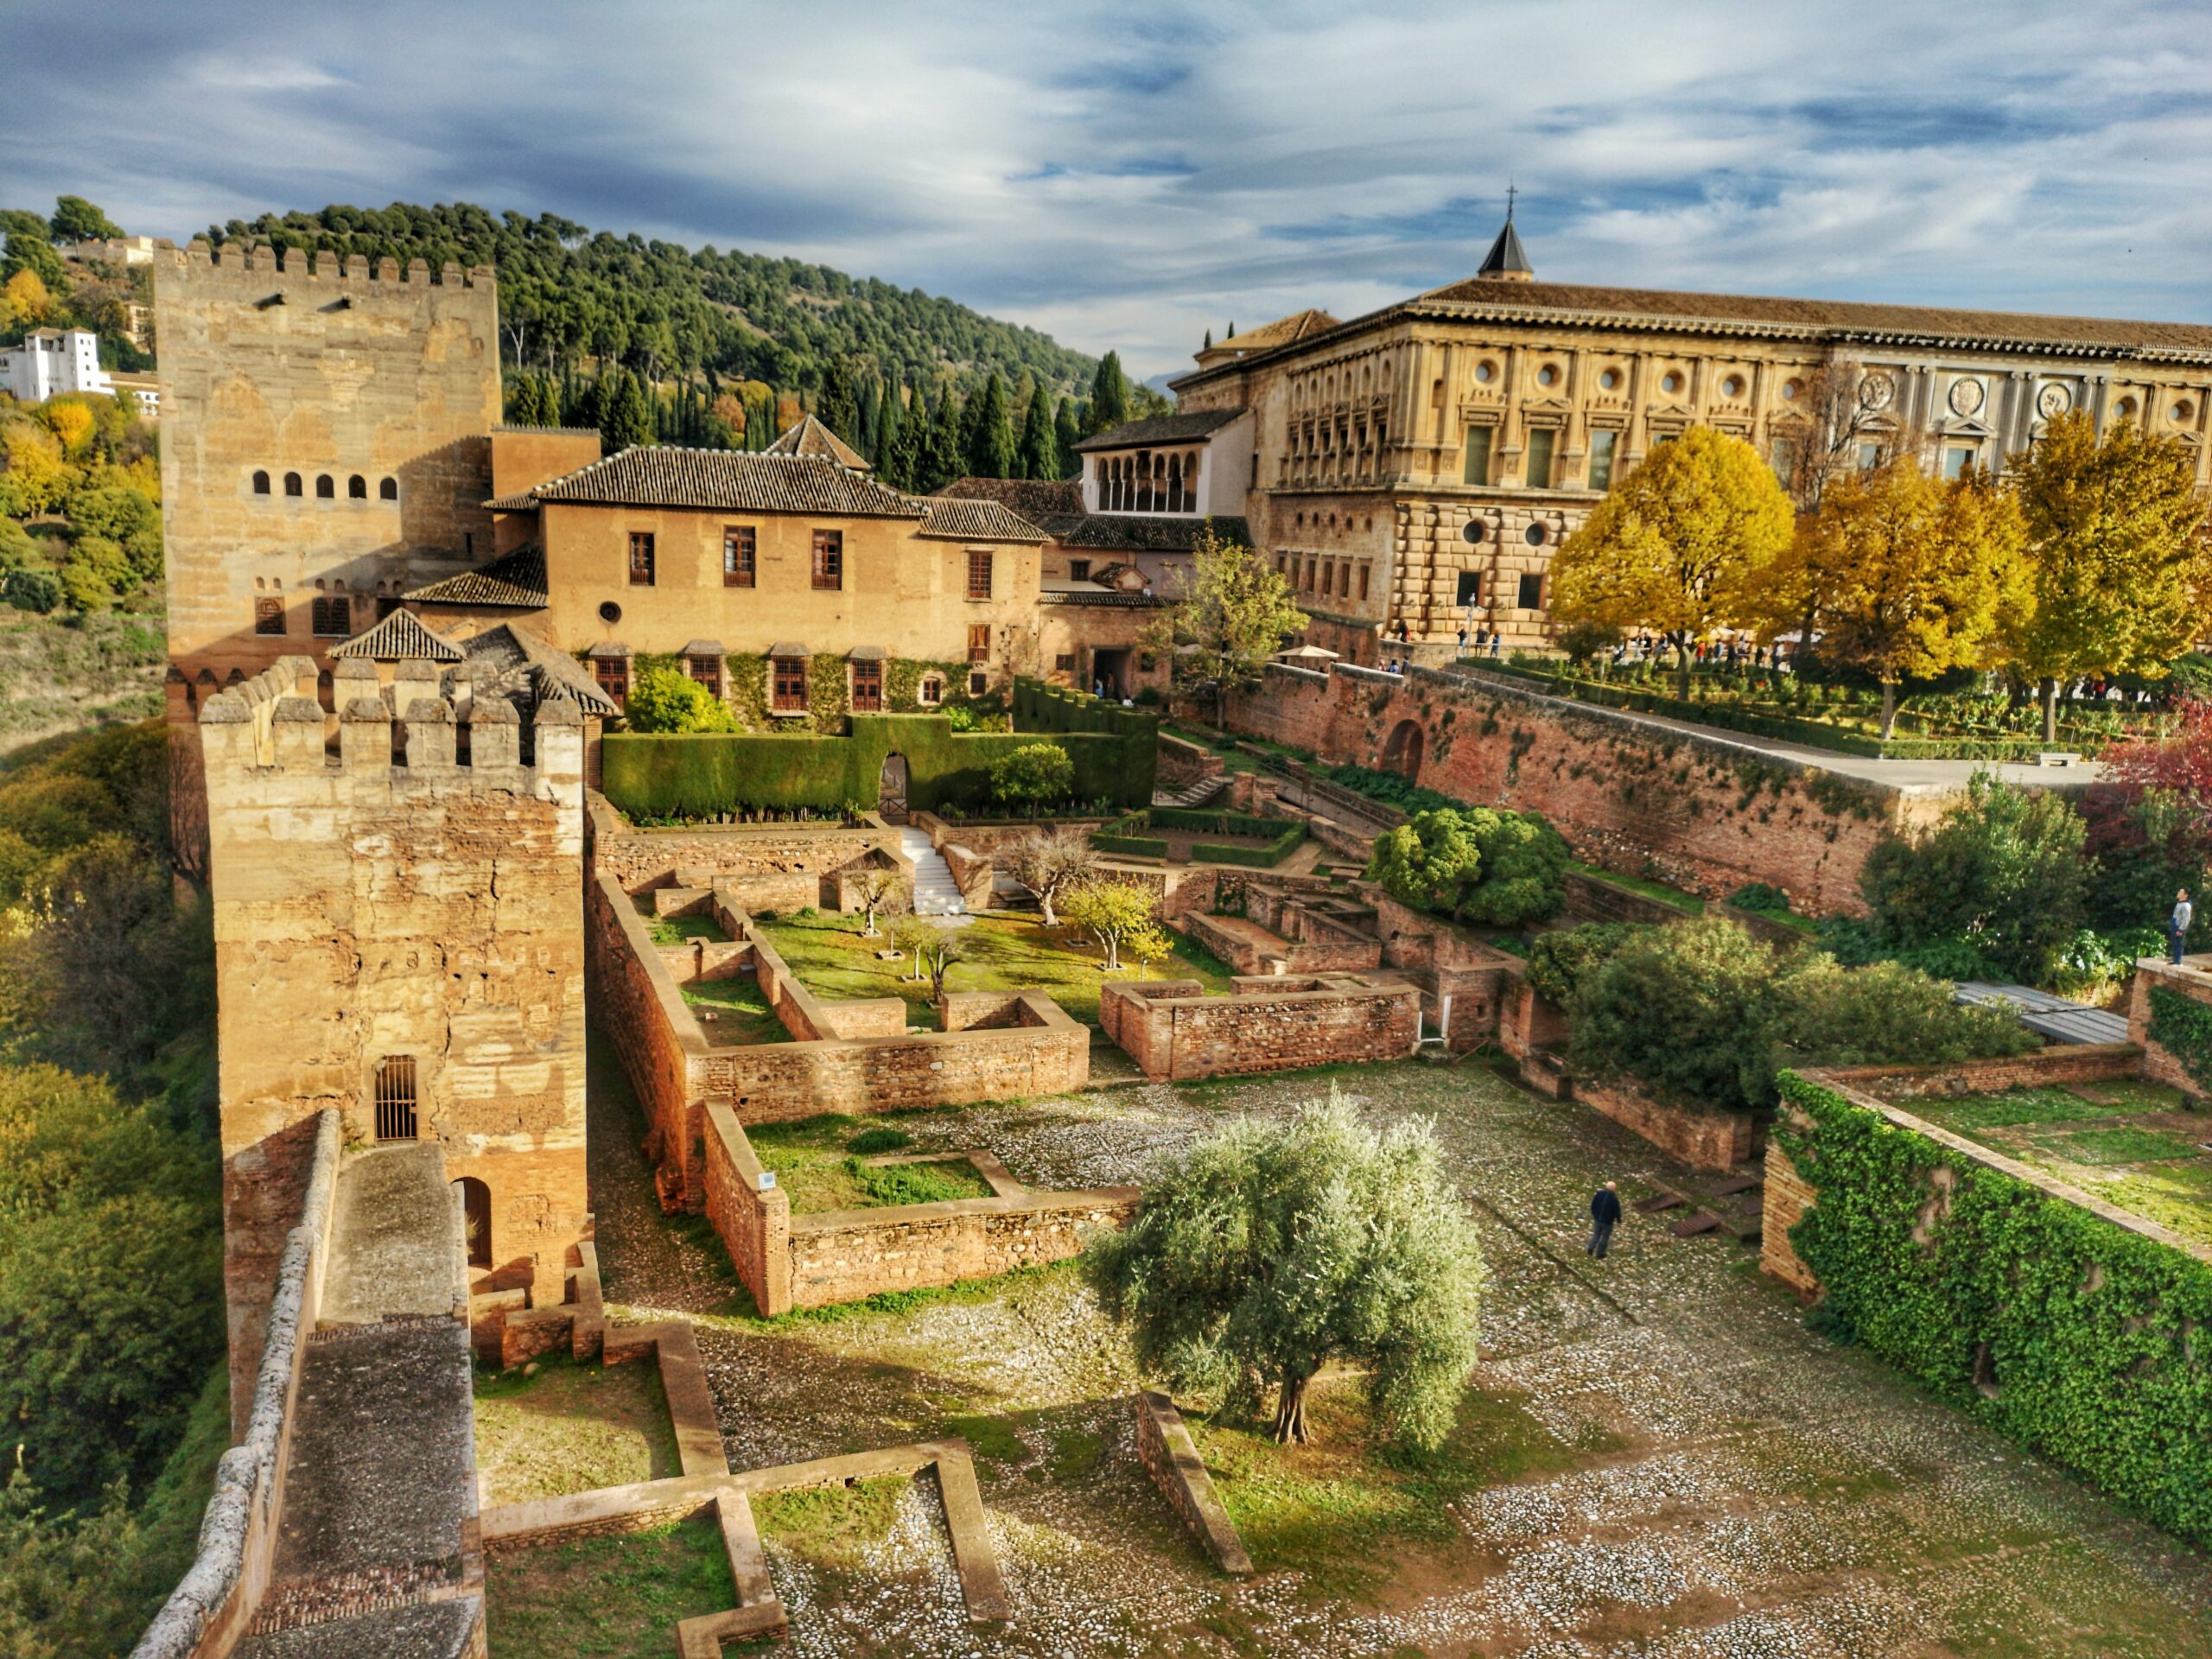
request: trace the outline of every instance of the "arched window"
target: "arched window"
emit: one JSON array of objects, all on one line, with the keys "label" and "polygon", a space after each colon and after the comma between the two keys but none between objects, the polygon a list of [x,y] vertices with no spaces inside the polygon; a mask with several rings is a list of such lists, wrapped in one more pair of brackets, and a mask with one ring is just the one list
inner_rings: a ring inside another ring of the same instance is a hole
[{"label": "arched window", "polygon": [[492,1200],[487,1184],[474,1177],[461,1177],[453,1184],[460,1187],[462,1195],[467,1266],[488,1268],[493,1265]]},{"label": "arched window", "polygon": [[1179,512],[1184,510],[1184,486],[1181,460],[1179,456],[1170,460],[1168,469],[1167,508],[1170,512]]},{"label": "arched window", "polygon": [[355,474],[349,478],[347,489],[348,498],[352,499],[366,499],[368,495],[366,481],[361,475]]},{"label": "arched window", "polygon": [[396,501],[398,498],[398,491],[396,480],[387,476],[381,480],[378,488],[378,499],[388,501]]},{"label": "arched window", "polygon": [[410,1054],[384,1057],[378,1064],[374,1083],[375,1127],[378,1141],[418,1139],[415,1058]]},{"label": "arched window", "polygon": [[302,493],[302,481],[300,474],[294,473],[287,473],[284,476],[283,483],[284,493],[288,498],[300,498]]},{"label": "arched window", "polygon": [[271,492],[270,474],[266,470],[257,470],[252,474],[251,486],[253,493],[257,495],[269,495]]},{"label": "arched window", "polygon": [[317,476],[315,483],[316,499],[334,499],[335,493],[334,479],[329,475],[325,474]]}]

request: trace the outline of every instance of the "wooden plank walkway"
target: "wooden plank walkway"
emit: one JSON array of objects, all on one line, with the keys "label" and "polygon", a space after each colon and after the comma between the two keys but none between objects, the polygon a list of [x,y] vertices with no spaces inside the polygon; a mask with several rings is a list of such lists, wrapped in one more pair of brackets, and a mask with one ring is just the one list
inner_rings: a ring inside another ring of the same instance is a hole
[{"label": "wooden plank walkway", "polygon": [[2012,1005],[2024,1025],[2041,1035],[2068,1044],[2120,1044],[2129,1040],[2126,1017],[2024,986],[1962,981],[1955,988],[1955,1001],[1985,1006]]}]

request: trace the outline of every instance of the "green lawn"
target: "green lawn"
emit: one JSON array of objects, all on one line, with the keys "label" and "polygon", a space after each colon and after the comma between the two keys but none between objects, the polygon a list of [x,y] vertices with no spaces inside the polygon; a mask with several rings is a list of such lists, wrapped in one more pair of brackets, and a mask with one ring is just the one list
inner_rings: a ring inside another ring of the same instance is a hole
[{"label": "green lawn", "polygon": [[[1073,1018],[1096,1025],[1103,955],[1079,930],[1065,926],[1047,931],[1034,916],[987,912],[956,931],[962,954],[947,976],[947,988],[955,991],[1042,988]],[[788,965],[817,995],[832,1001],[899,995],[910,1004],[910,1025],[934,1026],[927,981],[905,978],[912,960],[879,962],[873,953],[888,946],[887,938],[862,938],[859,916],[817,912],[753,921]],[[1198,978],[1211,991],[1227,991],[1230,975],[1225,964],[1178,937],[1174,955],[1144,971],[1128,966],[1119,978]]]},{"label": "green lawn", "polygon": [[717,943],[728,943],[728,936],[714,917],[702,916],[652,918],[650,925],[652,941],[657,945],[677,944],[694,939],[702,939]]},{"label": "green lawn", "polygon": [[568,1544],[492,1554],[486,1563],[489,1652],[496,1659],[663,1659],[675,1649],[675,1627],[681,1619],[728,1611],[738,1605],[718,1526],[711,1518],[701,1517],[645,1532],[588,1539]]},{"label": "green lawn", "polygon": [[804,1120],[750,1126],[747,1135],[755,1153],[787,1193],[794,1215],[992,1196],[990,1187],[966,1160],[938,1163],[869,1165],[860,1161],[866,1156],[894,1153],[909,1144],[905,1131],[882,1125],[866,1127],[860,1120],[841,1114],[824,1114]]},{"label": "green lawn", "polygon": [[713,1020],[703,1023],[709,1039],[721,1044],[767,1044],[793,1040],[771,1007],[753,974],[748,969],[729,977],[694,982],[681,988],[683,999],[696,1008],[713,1014]]},{"label": "green lawn", "polygon": [[480,1480],[487,1503],[510,1503],[674,1476],[683,1471],[658,1366],[647,1359],[609,1367],[555,1355],[526,1373],[524,1368],[477,1375],[474,1389],[475,1446]]}]

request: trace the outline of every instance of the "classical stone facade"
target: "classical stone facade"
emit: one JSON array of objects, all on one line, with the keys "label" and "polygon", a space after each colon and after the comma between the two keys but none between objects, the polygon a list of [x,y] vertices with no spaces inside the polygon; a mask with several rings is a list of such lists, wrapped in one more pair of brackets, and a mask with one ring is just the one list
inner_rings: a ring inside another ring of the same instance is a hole
[{"label": "classical stone facade", "polygon": [[249,1382],[274,1259],[257,1217],[282,1216],[294,1141],[320,1111],[336,1109],[348,1145],[419,1139],[442,1147],[447,1179],[461,1184],[469,1217],[472,1276],[480,1287],[525,1287],[539,1303],[561,1301],[572,1249],[590,1230],[585,1179],[582,724],[572,704],[549,702],[524,726],[513,704],[495,696],[416,697],[397,720],[382,696],[357,696],[334,714],[317,702],[314,662],[295,656],[200,707],[211,832],[210,888],[214,910],[221,1128],[226,1185],[226,1253],[236,1398]]},{"label": "classical stone facade", "polygon": [[2200,479],[2212,483],[2206,435],[2212,396],[2212,327],[1567,285],[1535,282],[1510,228],[1482,275],[1343,322],[1310,313],[1199,353],[1199,369],[1173,384],[1183,417],[1248,416],[1255,463],[1245,513],[1255,538],[1316,620],[1308,638],[1369,664],[1391,654],[1433,662],[1456,652],[1459,631],[1496,630],[1513,646],[1547,639],[1551,555],[1615,480],[1668,438],[1696,423],[1743,436],[1796,477],[1816,446],[1854,467],[1908,451],[1945,470],[2000,466],[2061,411],[2087,410],[2102,428],[2127,420],[2196,446]]}]

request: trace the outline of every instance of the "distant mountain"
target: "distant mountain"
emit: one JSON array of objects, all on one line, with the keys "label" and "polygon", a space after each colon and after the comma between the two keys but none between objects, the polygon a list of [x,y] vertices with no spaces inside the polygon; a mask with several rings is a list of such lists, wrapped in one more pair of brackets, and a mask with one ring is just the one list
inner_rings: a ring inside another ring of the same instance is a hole
[{"label": "distant mountain", "polygon": [[995,370],[1014,387],[1027,375],[1052,394],[1087,392],[1096,363],[1034,329],[995,321],[950,300],[801,262],[601,232],[555,215],[499,214],[462,203],[365,209],[342,206],[210,226],[209,238],[367,256],[496,266],[506,362],[557,374],[622,364],[653,380],[752,381],[788,391],[819,390],[827,365],[843,359],[860,379],[894,380],[908,388],[976,381]]}]

